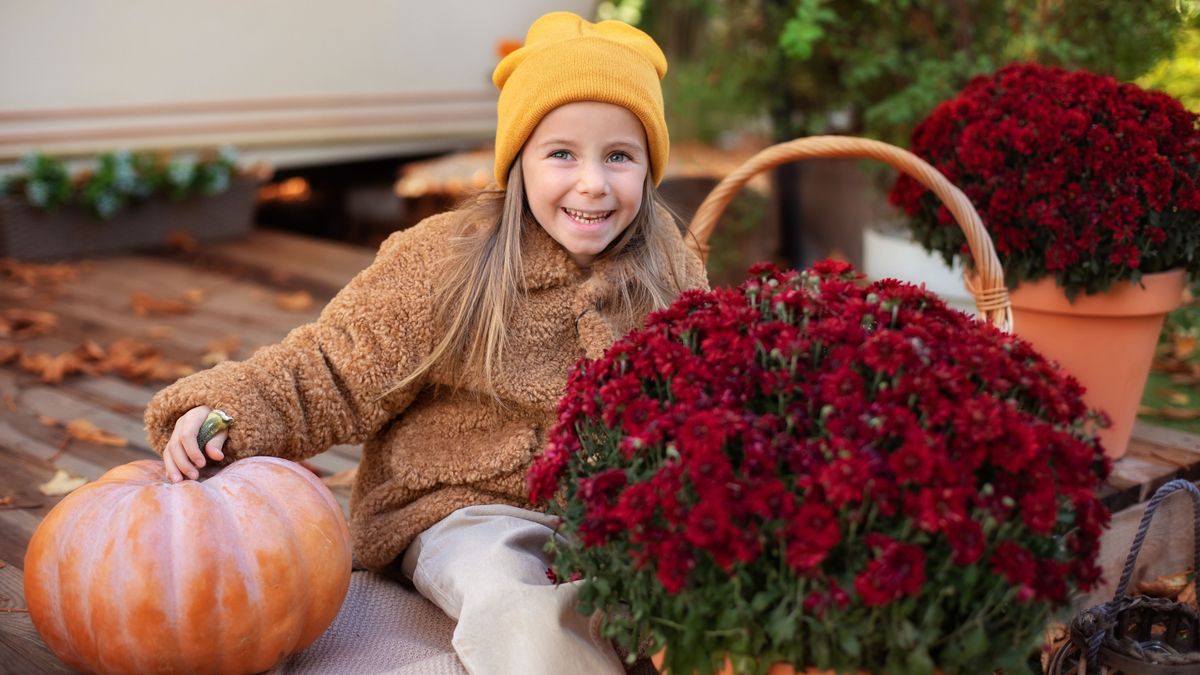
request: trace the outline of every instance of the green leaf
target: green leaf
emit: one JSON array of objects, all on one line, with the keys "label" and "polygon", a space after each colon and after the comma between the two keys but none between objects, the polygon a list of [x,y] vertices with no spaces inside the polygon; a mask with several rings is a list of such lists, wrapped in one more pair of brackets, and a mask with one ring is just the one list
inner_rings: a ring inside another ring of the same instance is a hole
[{"label": "green leaf", "polygon": [[843,653],[852,660],[856,660],[860,657],[861,651],[861,645],[855,634],[851,629],[846,631],[842,631],[839,640],[839,645]]},{"label": "green leaf", "polygon": [[981,622],[975,622],[971,629],[968,630],[962,640],[963,655],[964,659],[971,659],[983,653],[987,650],[989,642],[987,632]]},{"label": "green leaf", "polygon": [[925,646],[921,645],[908,652],[906,659],[907,670],[912,673],[931,673],[935,672],[935,664],[932,659]]}]

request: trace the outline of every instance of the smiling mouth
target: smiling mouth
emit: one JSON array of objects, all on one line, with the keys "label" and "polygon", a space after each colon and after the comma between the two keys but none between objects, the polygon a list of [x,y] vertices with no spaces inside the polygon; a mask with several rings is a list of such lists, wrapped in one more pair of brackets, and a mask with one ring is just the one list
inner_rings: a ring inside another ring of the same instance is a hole
[{"label": "smiling mouth", "polygon": [[595,224],[603,221],[609,218],[615,211],[581,211],[564,207],[561,210],[572,219],[582,224]]}]

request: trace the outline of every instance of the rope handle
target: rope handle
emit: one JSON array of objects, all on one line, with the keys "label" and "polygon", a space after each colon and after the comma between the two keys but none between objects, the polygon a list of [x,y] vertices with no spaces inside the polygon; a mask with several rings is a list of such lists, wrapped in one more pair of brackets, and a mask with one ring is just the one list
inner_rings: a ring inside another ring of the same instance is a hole
[{"label": "rope handle", "polygon": [[1012,313],[1002,269],[991,240],[976,210],[963,193],[932,166],[911,152],[880,141],[842,136],[812,136],[774,145],[759,152],[736,169],[717,185],[701,204],[689,226],[690,239],[706,262],[709,248],[708,240],[718,220],[733,197],[754,175],[791,161],[814,158],[865,158],[879,160],[912,177],[938,196],[965,234],[975,267],[964,271],[964,284],[975,298],[979,316],[1007,333],[1012,328]]},{"label": "rope handle", "polygon": [[1181,489],[1191,493],[1193,504],[1193,531],[1194,535],[1193,572],[1200,572],[1200,490],[1190,480],[1176,479],[1165,484],[1157,490],[1147,505],[1140,522],[1114,596],[1114,600],[1125,596],[1134,571],[1135,565],[1149,528],[1153,516],[1160,503],[1170,494]]}]

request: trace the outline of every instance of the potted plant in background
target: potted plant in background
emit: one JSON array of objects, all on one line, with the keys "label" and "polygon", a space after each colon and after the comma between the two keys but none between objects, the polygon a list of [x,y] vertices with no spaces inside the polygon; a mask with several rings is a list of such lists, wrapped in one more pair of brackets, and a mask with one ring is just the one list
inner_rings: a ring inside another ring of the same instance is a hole
[{"label": "potted plant in background", "polygon": [[[1176,0],[1108,0],[1104,2],[1011,2],[1007,0],[872,2],[838,2],[823,0],[614,0],[613,5],[640,8],[639,26],[655,37],[667,53],[672,73],[664,82],[672,139],[721,143],[741,129],[761,130],[775,143],[813,134],[853,134],[904,145],[915,124],[977,76],[1014,61],[1034,61],[1112,74],[1123,80],[1134,78],[1171,53],[1181,28],[1196,21]],[[838,251],[876,279],[875,260],[892,260],[898,247],[910,248],[917,257],[904,279],[924,282],[930,266],[907,235],[885,196],[894,176],[848,159],[780,165],[774,172],[781,256],[798,268]],[[887,243],[890,250],[870,257],[864,246]],[[732,272],[737,277],[758,257],[750,258]],[[864,241],[864,226],[883,233]]]},{"label": "potted plant in background", "polygon": [[1050,613],[1066,602],[1069,591],[1096,583],[1098,540],[1109,515],[1094,494],[1110,465],[1091,435],[1095,419],[1081,402],[1079,386],[1018,338],[976,323],[918,287],[892,280],[865,285],[845,264],[826,262],[807,272],[782,272],[760,265],[739,288],[687,293],[594,361],[583,361],[572,371],[547,448],[529,470],[530,496],[563,517],[552,576],[582,579],[581,611],[608,611],[603,631],[629,649],[650,638],[670,673],[764,672],[772,665],[892,674],[1026,672]]},{"label": "potted plant in background", "polygon": [[[1126,448],[1164,315],[1180,304],[1186,274],[1200,274],[1200,121],[1171,97],[1091,73],[1020,63],[972,81],[958,96],[942,104],[914,130],[911,150],[933,164],[977,206],[1004,267],[1014,309],[1014,330],[1081,380],[1088,391],[1086,401],[1108,413],[1113,425],[1100,436],[1111,455],[1120,456]],[[915,239],[947,260],[970,262],[964,239],[933,194],[906,177],[899,178],[890,199],[906,211]]]},{"label": "potted plant in background", "polygon": [[24,259],[49,259],[90,255],[163,245],[173,232],[182,232],[201,242],[241,236],[250,231],[258,182],[269,176],[269,170],[260,166],[244,171],[238,170],[236,153],[230,147],[214,151],[174,157],[162,153],[118,151],[98,155],[88,168],[72,176],[65,161],[36,152],[28,154],[22,161],[22,170],[0,180],[0,256]]}]

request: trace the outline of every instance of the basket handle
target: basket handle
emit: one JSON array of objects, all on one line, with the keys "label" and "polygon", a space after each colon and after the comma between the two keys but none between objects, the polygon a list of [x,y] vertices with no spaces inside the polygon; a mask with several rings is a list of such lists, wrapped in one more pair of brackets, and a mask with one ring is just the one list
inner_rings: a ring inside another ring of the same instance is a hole
[{"label": "basket handle", "polygon": [[1140,522],[1114,596],[1114,600],[1125,596],[1134,571],[1137,558],[1146,536],[1153,516],[1160,503],[1171,493],[1180,490],[1186,490],[1191,494],[1193,503],[1193,531],[1194,535],[1193,572],[1200,572],[1200,490],[1190,480],[1176,479],[1165,484],[1157,490],[1147,505]]},{"label": "basket handle", "polygon": [[980,317],[1002,330],[1009,331],[1012,325],[1011,308],[1001,266],[989,237],[976,210],[962,192],[933,167],[911,152],[880,141],[842,136],[812,136],[774,145],[759,152],[736,169],[717,185],[701,204],[689,226],[693,241],[703,260],[707,260],[709,248],[707,243],[716,223],[735,194],[755,175],[790,161],[813,158],[869,158],[879,160],[912,177],[936,194],[946,206],[966,236],[975,267],[964,271],[964,283],[975,298]]}]

